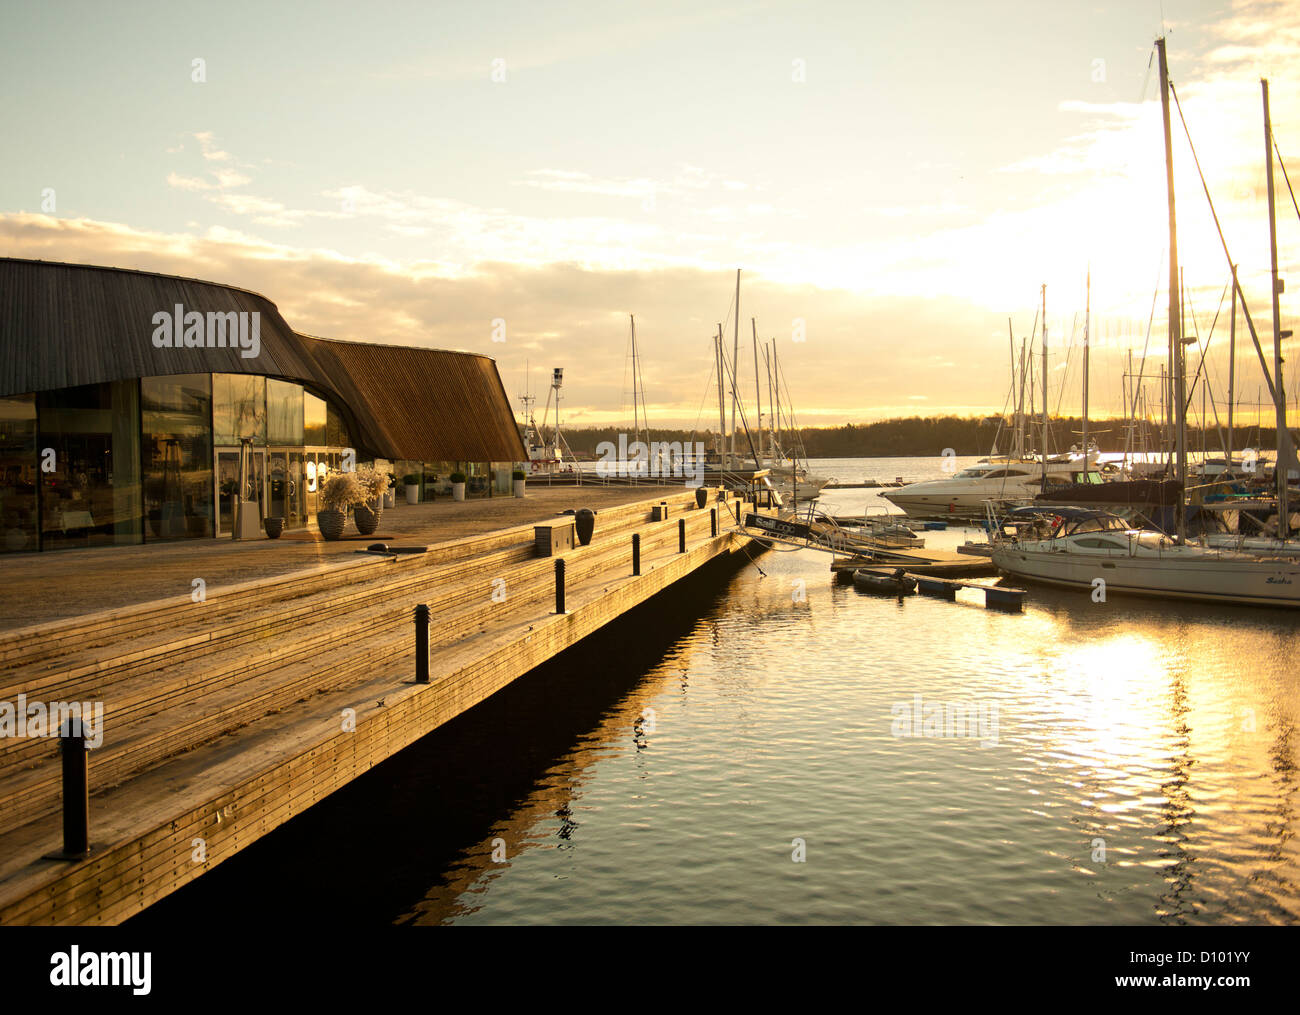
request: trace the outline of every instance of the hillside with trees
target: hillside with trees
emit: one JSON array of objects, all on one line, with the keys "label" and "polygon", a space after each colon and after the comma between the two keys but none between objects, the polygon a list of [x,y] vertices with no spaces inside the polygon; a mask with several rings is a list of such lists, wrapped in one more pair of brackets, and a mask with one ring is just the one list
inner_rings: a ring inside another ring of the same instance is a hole
[{"label": "hillside with trees", "polygon": [[[939,455],[947,448],[952,448],[958,456],[989,455],[996,439],[998,452],[1006,452],[1009,440],[1009,421],[995,415],[980,417],[908,417],[830,427],[802,427],[799,432],[809,458],[902,457]],[[565,429],[565,437],[573,451],[581,458],[594,458],[599,443],[608,441],[617,446],[620,434],[628,434],[625,428],[607,427],[601,428]],[[1116,418],[1089,420],[1089,434],[1104,453],[1124,451],[1125,420]],[[1077,417],[1051,418],[1049,425],[1050,451],[1065,451],[1078,442],[1083,420]],[[1276,447],[1274,428],[1238,425],[1235,436],[1237,450],[1248,446],[1270,450]],[[711,450],[715,432],[708,430],[652,429],[650,440],[674,442],[700,441]],[[1203,443],[1199,428],[1188,426],[1188,449],[1198,453]],[[1204,442],[1211,453],[1221,450],[1219,433],[1211,427]],[[1162,432],[1159,424],[1143,427],[1158,448]],[[748,442],[743,431],[738,436],[737,447],[748,453]],[[1039,425],[1036,421],[1031,428],[1034,447],[1038,445]],[[791,444],[788,433],[783,441],[787,447]]]}]

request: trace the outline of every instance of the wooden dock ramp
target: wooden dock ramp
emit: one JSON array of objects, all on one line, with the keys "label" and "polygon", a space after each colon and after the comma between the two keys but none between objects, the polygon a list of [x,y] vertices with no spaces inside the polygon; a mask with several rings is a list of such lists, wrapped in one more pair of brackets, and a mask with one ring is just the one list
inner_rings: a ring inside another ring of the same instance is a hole
[{"label": "wooden dock ramp", "polygon": [[[108,924],[120,922],[183,885],[520,676],[700,568],[750,547],[750,539],[712,521],[712,508],[735,513],[731,502],[696,507],[693,490],[599,511],[593,541],[553,557],[539,556],[532,523],[432,546],[425,553],[395,556],[362,555],[315,570],[209,591],[203,603],[183,597],[0,634],[0,701],[97,701],[104,708],[103,743],[89,752],[91,852],[73,861],[46,859],[61,848],[61,780],[56,737],[0,738],[0,924]],[[422,602],[430,608],[430,683],[414,683],[414,607]],[[565,561],[567,613],[555,614],[555,559]],[[632,534],[640,535],[641,575],[632,575]],[[651,508],[667,500],[668,520],[651,523]],[[679,521],[685,521],[686,552],[679,552]]]}]

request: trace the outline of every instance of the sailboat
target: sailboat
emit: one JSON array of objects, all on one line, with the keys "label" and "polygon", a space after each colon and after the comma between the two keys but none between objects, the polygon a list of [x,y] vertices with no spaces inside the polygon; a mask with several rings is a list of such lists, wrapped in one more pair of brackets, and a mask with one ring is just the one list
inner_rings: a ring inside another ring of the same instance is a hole
[{"label": "sailboat", "polygon": [[[1280,555],[1251,554],[1187,543],[1186,498],[1180,493],[1175,503],[1175,535],[1137,529],[1114,514],[1089,508],[1057,507],[1022,508],[1012,514],[1019,523],[1016,539],[997,539],[991,561],[1003,572],[1020,578],[1070,587],[1140,595],[1296,608],[1300,606],[1300,561]],[[1184,348],[1180,322],[1179,277],[1169,97],[1170,87],[1164,38],[1156,40],[1159,58],[1166,165],[1170,242],[1168,334],[1172,397],[1176,423],[1176,479],[1185,488],[1187,465]],[[1279,485],[1281,536],[1286,536],[1286,495],[1284,478]],[[1279,436],[1284,432],[1284,408],[1279,407]],[[1277,289],[1274,285],[1274,317],[1277,321]],[[1279,354],[1277,393],[1281,394]],[[1270,223],[1272,219],[1272,194],[1270,185]],[[1266,128],[1267,132],[1267,93],[1265,89]]]},{"label": "sailboat", "polygon": [[1042,287],[1043,406],[1041,439],[1044,453],[1034,454],[1029,450],[1028,417],[1024,410],[1024,393],[1028,365],[1023,345],[1018,362],[1012,340],[1013,390],[1016,405],[1010,451],[1004,455],[991,454],[974,465],[945,478],[909,484],[882,495],[912,518],[976,519],[984,517],[987,503],[1012,504],[1026,503],[1045,490],[1102,481],[1100,474],[1090,471],[1097,458],[1096,452],[1050,455],[1046,453],[1048,424],[1046,288]]},{"label": "sailboat", "polygon": [[[721,323],[714,343],[718,377],[719,439],[718,458],[721,474],[747,484],[746,475],[762,471],[770,471],[769,481],[783,499],[804,502],[814,499],[830,479],[809,475],[806,466],[799,464],[801,442],[796,429],[791,447],[787,449],[781,444],[781,396],[783,381],[774,341],[771,347],[772,359],[769,365],[769,422],[775,426],[768,434],[767,450],[765,454],[756,321],[751,317],[757,419],[755,432],[750,429],[739,389],[739,318],[741,269],[736,269],[735,318],[733,334],[733,355],[729,360],[725,355],[725,345]],[[728,438],[724,389],[730,390],[731,425]],[[749,451],[748,457],[737,447],[737,436],[743,431]],[[785,419],[792,421],[788,387],[786,387]]]}]

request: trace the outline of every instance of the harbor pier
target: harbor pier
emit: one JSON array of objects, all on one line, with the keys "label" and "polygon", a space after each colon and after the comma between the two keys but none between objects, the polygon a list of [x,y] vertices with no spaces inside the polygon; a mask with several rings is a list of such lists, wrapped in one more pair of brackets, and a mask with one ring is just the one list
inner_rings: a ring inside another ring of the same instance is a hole
[{"label": "harbor pier", "polygon": [[[534,668],[714,561],[759,551],[733,524],[740,509],[732,497],[697,506],[693,490],[599,508],[591,544],[553,536],[574,528],[573,515],[551,515],[528,524],[472,534],[401,554],[335,554],[313,569],[209,588],[201,602],[188,595],[119,607],[0,633],[4,673],[0,701],[92,703],[102,708],[97,747],[89,751],[89,852],[75,859],[53,858],[63,850],[63,788],[57,735],[0,738],[0,924],[114,924],[141,911]],[[428,608],[427,684],[417,682],[416,607]],[[632,567],[633,536],[639,537],[639,575]]]}]

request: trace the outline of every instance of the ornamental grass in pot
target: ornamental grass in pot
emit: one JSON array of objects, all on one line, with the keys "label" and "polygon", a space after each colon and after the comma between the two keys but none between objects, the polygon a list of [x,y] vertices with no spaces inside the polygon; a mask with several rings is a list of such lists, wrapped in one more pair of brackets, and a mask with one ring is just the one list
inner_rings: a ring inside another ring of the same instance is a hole
[{"label": "ornamental grass in pot", "polygon": [[348,510],[356,505],[365,503],[367,495],[355,472],[337,472],[329,476],[322,490],[320,500],[321,507],[317,514],[317,524],[324,539],[334,541],[342,538]]},{"label": "ornamental grass in pot", "polygon": [[362,465],[354,472],[365,495],[363,501],[356,504],[354,508],[354,519],[358,532],[363,535],[372,535],[378,527],[382,514],[384,494],[387,492],[390,478],[387,472],[377,469],[372,465]]}]

